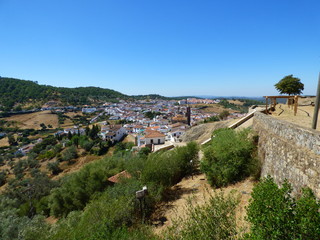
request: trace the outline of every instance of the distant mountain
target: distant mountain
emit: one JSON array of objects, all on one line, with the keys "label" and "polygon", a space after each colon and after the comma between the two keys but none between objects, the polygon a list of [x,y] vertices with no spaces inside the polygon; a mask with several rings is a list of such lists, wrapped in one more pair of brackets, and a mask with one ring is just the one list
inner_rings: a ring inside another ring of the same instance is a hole
[{"label": "distant mountain", "polygon": [[12,78],[0,77],[0,105],[2,105],[3,110],[9,110],[18,105],[26,106],[27,105],[40,105],[50,101],[55,101],[60,102],[64,105],[81,105],[111,101],[117,101],[120,99],[170,99],[156,94],[133,96],[129,96],[113,90],[96,87],[83,87],[71,88],[55,87],[47,85],[40,85],[36,82]]}]

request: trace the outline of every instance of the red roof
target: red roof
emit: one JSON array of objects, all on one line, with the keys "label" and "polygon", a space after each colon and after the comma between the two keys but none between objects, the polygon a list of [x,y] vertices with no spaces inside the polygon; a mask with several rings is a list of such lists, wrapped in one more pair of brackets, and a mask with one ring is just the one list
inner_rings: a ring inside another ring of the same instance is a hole
[{"label": "red roof", "polygon": [[117,183],[122,179],[127,178],[131,178],[131,176],[128,172],[124,170],[124,171],[121,172],[109,178],[108,177],[108,181],[115,183]]},{"label": "red roof", "polygon": [[147,131],[149,132],[155,130],[159,130],[160,128],[160,126],[155,126],[153,127],[147,127],[146,130]]},{"label": "red roof", "polygon": [[152,138],[165,137],[165,136],[164,134],[157,131],[153,131],[149,130],[145,136],[145,138]]}]

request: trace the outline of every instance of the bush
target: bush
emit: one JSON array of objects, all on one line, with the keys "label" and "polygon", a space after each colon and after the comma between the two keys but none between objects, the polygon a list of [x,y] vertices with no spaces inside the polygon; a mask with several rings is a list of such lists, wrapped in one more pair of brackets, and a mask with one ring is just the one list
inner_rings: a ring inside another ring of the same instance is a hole
[{"label": "bush", "polygon": [[248,136],[250,132],[248,130],[244,130],[237,132],[231,129],[220,129],[214,132],[214,136],[209,146],[204,149],[204,159],[201,165],[201,170],[206,173],[208,180],[210,184],[217,187],[226,186],[226,185],[243,179],[256,171],[255,167],[258,161],[254,158],[254,154],[255,146],[252,140]]},{"label": "bush", "polygon": [[291,192],[292,190],[291,185],[286,182],[279,188],[275,183],[271,177],[267,177],[255,186],[252,193],[252,198],[247,209],[248,220],[251,224],[251,231],[246,238],[251,239],[302,239],[307,240],[309,239],[320,239],[320,205],[315,196],[310,189],[302,189],[302,195],[296,199],[292,197]]},{"label": "bush", "polygon": [[6,179],[7,175],[5,171],[1,171],[0,174],[0,187],[6,183]]},{"label": "bush", "polygon": [[174,151],[159,152],[148,155],[144,168],[142,172],[142,178],[144,182],[152,182],[165,188],[171,186],[176,183],[180,181],[182,178],[191,173],[193,163],[191,164],[190,160],[197,161],[198,159],[198,145],[193,142],[188,143],[186,147],[179,147],[173,150]]},{"label": "bush", "polygon": [[53,190],[50,195],[49,200],[49,205],[51,210],[51,214],[58,217],[62,216],[66,216],[70,212],[76,210],[82,210],[93,196],[94,193],[99,192],[105,189],[107,183],[106,180],[107,176],[103,168],[95,164],[90,164],[92,165],[87,165],[78,172],[64,178],[62,182],[62,186]]},{"label": "bush", "polygon": [[89,140],[85,140],[81,142],[80,143],[81,148],[85,149],[88,153],[92,148],[94,144],[94,142],[92,142]]}]

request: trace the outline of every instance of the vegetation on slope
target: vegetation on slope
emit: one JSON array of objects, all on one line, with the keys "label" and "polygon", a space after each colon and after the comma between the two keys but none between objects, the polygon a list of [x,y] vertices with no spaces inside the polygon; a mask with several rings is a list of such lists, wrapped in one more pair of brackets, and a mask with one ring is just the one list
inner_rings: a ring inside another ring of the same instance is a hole
[{"label": "vegetation on slope", "polygon": [[[178,182],[185,176],[191,172],[190,160],[197,160],[198,148],[195,143],[190,143],[185,147],[181,147],[172,151],[155,153],[147,155],[148,151],[143,150],[137,153],[132,153],[125,150],[120,150],[113,156],[87,165],[78,172],[70,175],[51,185],[47,184],[43,178],[24,179],[19,186],[15,187],[11,184],[0,198],[4,201],[3,208],[9,207],[6,202],[10,201],[11,210],[0,215],[0,238],[5,239],[18,239],[21,234],[28,232],[29,236],[21,239],[61,239],[62,235],[64,239],[116,239],[120,236],[128,234],[128,229],[134,227],[139,235],[139,224],[143,218],[148,219],[155,206],[162,198],[167,188]],[[123,181],[113,186],[107,183],[107,178],[125,169],[131,174],[132,178]],[[135,192],[145,185],[148,187],[148,194],[143,203],[143,212],[141,212],[139,202],[135,197]],[[58,224],[51,227],[42,221],[40,215],[48,216],[53,215],[61,218]],[[38,219],[39,226],[34,225],[34,231],[29,231],[27,222],[34,222],[29,219]],[[22,222],[18,229],[11,225],[10,219],[14,219],[13,223]],[[46,229],[46,235],[42,232]]]},{"label": "vegetation on slope", "polygon": [[62,102],[65,105],[82,105],[109,101],[113,102],[119,99],[169,99],[167,98],[156,94],[133,96],[129,96],[113,90],[96,87],[84,87],[70,88],[56,87],[45,85],[40,85],[36,82],[11,78],[0,77],[0,101],[3,110],[8,111],[14,107],[18,107],[17,110],[20,110],[19,104],[23,105],[27,103],[38,103],[43,104],[48,101],[53,100]]},{"label": "vegetation on slope", "polygon": [[253,140],[249,136],[250,131],[246,129],[239,132],[232,129],[219,129],[213,132],[213,138],[209,146],[204,149],[204,159],[201,164],[202,171],[206,173],[208,180],[212,186],[219,187],[234,183],[243,179],[258,171],[258,162],[254,155],[256,146],[255,147]]},{"label": "vegetation on slope", "polygon": [[127,96],[116,91],[108,89],[104,89],[96,87],[63,88],[56,87],[44,85],[40,85],[36,82],[16,79],[12,78],[5,78],[1,77],[0,80],[0,102],[4,104],[4,110],[10,110],[16,104],[23,104],[31,102],[36,101],[43,103],[50,100],[58,100],[65,104],[75,105],[84,104],[89,104],[93,101],[106,101],[112,99],[123,98],[127,97]]}]

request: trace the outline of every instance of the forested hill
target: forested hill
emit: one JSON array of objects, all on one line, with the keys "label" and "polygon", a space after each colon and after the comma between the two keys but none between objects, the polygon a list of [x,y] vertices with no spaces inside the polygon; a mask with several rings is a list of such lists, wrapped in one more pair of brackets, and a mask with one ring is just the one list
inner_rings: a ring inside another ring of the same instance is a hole
[{"label": "forested hill", "polygon": [[129,96],[113,90],[96,87],[88,87],[68,88],[56,87],[45,85],[40,85],[36,82],[11,78],[0,77],[0,105],[4,106],[6,109],[10,109],[14,106],[18,104],[24,105],[28,103],[36,103],[41,104],[53,100],[61,102],[62,104],[77,105],[90,104],[94,102],[114,101],[118,99],[122,99],[135,98],[135,99],[148,98],[152,99],[157,98],[166,98],[159,95],[135,96]]}]

